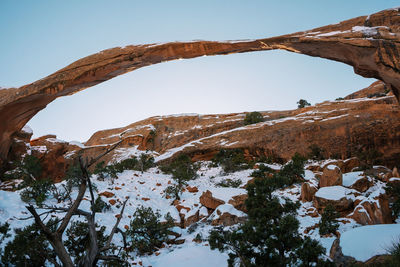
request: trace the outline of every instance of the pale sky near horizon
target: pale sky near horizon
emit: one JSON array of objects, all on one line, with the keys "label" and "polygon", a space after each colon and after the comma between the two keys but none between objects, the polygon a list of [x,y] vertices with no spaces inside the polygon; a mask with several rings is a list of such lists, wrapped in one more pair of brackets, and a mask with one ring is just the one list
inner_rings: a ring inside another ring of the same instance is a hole
[{"label": "pale sky near horizon", "polygon": [[[325,1],[310,0],[298,1],[263,1],[259,0],[245,1],[213,1],[209,0],[195,1],[152,1],[107,1],[103,0],[71,1],[22,1],[0,0],[0,87],[17,87],[42,78],[80,58],[108,48],[133,44],[201,39],[206,40],[228,40],[262,38],[306,30],[363,15],[367,15],[384,9],[399,6],[398,1],[347,0]],[[369,85],[375,80],[356,76],[351,67],[341,63],[280,51],[267,51],[224,56],[204,57],[195,59],[169,62],[139,69],[73,95],[57,99],[36,115],[29,123],[35,135],[56,134],[59,139],[85,141],[97,130],[126,126],[131,123],[151,116],[181,113],[228,113],[233,112],[293,109],[300,98],[306,99],[313,104],[343,96]]]}]

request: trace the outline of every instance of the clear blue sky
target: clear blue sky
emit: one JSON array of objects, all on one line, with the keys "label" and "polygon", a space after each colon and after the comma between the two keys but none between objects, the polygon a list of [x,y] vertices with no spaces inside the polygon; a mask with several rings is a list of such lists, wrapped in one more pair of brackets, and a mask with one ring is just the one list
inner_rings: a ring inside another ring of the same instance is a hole
[{"label": "clear blue sky", "polygon": [[[132,44],[198,39],[219,40],[262,38],[305,30],[398,6],[398,1],[387,0],[285,1],[244,1],[207,1],[172,1],[104,1],[100,0],[72,1],[26,1],[0,0],[0,86],[5,87],[24,85],[44,77],[80,58],[107,48]],[[119,77],[71,96],[59,98],[38,114],[28,123],[33,128],[35,136],[53,133],[62,139],[85,141],[97,130],[124,126],[135,121],[151,116],[176,113],[220,113],[295,108],[297,99],[304,98],[313,103],[344,96],[375,81],[355,75],[351,67],[337,62],[279,51],[269,51],[234,55],[202,58],[165,63],[144,68]]]}]

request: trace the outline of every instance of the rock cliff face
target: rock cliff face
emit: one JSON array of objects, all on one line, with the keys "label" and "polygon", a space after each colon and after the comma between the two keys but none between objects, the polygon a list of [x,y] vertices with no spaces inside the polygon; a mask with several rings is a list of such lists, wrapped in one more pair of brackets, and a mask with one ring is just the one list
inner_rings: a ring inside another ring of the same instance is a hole
[{"label": "rock cliff face", "polygon": [[210,41],[178,42],[159,44],[151,44],[112,48],[79,60],[64,68],[36,82],[18,88],[0,89],[0,158],[4,160],[7,156],[13,137],[34,115],[57,97],[69,95],[130,71],[146,66],[172,60],[193,58],[206,55],[217,55],[279,49],[339,61],[353,66],[356,73],[365,77],[372,77],[384,81],[398,99],[400,94],[400,74],[399,57],[400,23],[399,8],[394,8],[366,16],[359,17],[336,24],[310,30],[277,37],[245,41],[214,42]]},{"label": "rock cliff face", "polygon": [[[60,180],[66,169],[79,153],[85,158],[94,158],[117,142],[123,140],[118,147],[101,160],[109,162],[121,160],[148,150],[154,155],[157,161],[167,161],[182,153],[190,155],[193,160],[209,160],[221,149],[243,148],[247,157],[269,156],[284,161],[289,159],[297,152],[305,155],[310,152],[309,146],[314,145],[320,147],[324,158],[332,157],[345,159],[362,154],[375,153],[374,157],[390,167],[397,165],[400,152],[400,108],[393,94],[379,97],[365,97],[346,100],[328,101],[305,108],[285,111],[263,111],[264,122],[244,126],[245,113],[213,115],[186,114],[154,117],[120,128],[98,131],[84,144],[71,143],[59,140],[54,136],[44,136],[29,142],[30,134],[21,132],[12,143],[9,158],[18,160],[24,153],[32,153],[41,159],[47,174],[52,174],[53,179]],[[384,94],[384,85],[381,91],[377,91],[378,95]],[[376,87],[375,83],[370,87]]]}]

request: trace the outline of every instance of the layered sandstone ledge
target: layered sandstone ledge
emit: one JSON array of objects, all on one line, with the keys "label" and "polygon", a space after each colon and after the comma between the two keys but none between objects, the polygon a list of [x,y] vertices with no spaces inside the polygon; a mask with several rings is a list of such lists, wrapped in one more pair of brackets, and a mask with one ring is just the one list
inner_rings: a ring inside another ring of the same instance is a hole
[{"label": "layered sandstone ledge", "polygon": [[282,36],[255,40],[218,42],[212,41],[172,42],[171,43],[138,45],[108,49],[79,60],[60,70],[36,82],[18,88],[0,89],[0,159],[6,159],[8,155],[13,136],[38,112],[58,97],[72,94],[122,74],[146,66],[172,60],[193,58],[206,55],[206,56],[279,49],[339,61],[353,66],[356,73],[365,77],[372,77],[384,81],[398,99],[400,91],[399,43],[400,37],[400,23],[399,8],[393,8],[376,13],[369,16],[362,16],[336,24]]}]

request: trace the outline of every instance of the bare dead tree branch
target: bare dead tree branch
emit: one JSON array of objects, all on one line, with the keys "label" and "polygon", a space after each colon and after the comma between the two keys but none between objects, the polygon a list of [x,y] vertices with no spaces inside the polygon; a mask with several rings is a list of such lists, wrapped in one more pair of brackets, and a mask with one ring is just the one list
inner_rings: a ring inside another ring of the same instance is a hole
[{"label": "bare dead tree branch", "polygon": [[121,210],[119,216],[117,216],[117,220],[114,226],[106,243],[104,247],[100,249],[101,252],[107,250],[111,248],[110,244],[111,244],[113,237],[116,232],[118,228],[118,226],[122,218],[126,204],[129,198],[127,198],[124,202]]},{"label": "bare dead tree branch", "polygon": [[[98,160],[116,148],[123,140],[120,140],[102,154],[88,162],[84,163],[80,155],[79,158],[79,163],[82,174],[80,178],[80,182],[78,194],[75,200],[70,207],[66,208],[58,207],[40,207],[40,208],[49,210],[39,215],[34,207],[30,205],[26,207],[33,217],[36,223],[44,233],[46,237],[49,241],[58,257],[64,266],[69,267],[73,267],[73,262],[62,241],[62,235],[69,224],[73,215],[82,215],[86,218],[89,228],[90,244],[83,259],[83,266],[90,267],[94,266],[100,258],[104,260],[119,260],[118,256],[108,256],[100,255],[98,244],[95,220],[95,202],[92,184],[91,183],[88,168]],[[54,233],[43,222],[45,219],[41,219],[41,216],[46,215],[46,217],[53,212],[66,212],[66,213],[62,220],[60,225]],[[87,189],[88,186],[91,197],[91,212],[87,212],[79,209],[82,200]],[[120,219],[118,219],[116,224],[113,228],[113,236],[116,230],[114,229],[118,226]],[[121,218],[127,200],[126,200],[120,214]],[[56,261],[54,264],[59,265]]]}]

